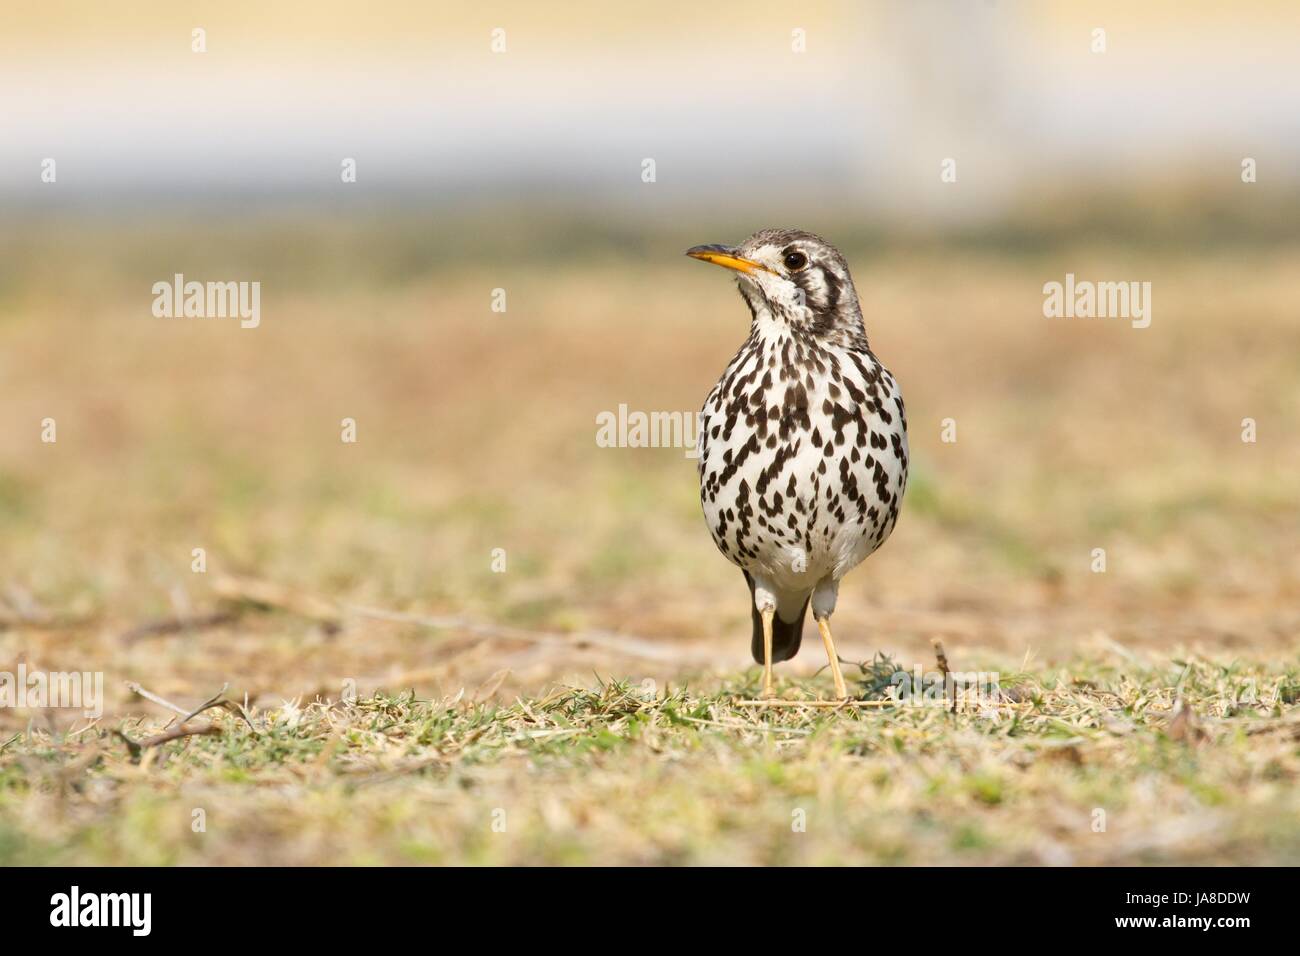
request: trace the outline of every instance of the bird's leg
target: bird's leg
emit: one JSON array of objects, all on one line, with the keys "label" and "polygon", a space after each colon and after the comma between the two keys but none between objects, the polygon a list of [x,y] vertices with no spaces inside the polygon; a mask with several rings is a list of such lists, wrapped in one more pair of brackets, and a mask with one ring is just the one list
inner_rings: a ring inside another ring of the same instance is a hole
[{"label": "bird's leg", "polygon": [[817,624],[826,650],[835,687],[836,697],[843,700],[849,697],[841,670],[836,649],[833,640],[829,625],[829,617],[817,617]]},{"label": "bird's leg", "polygon": [[773,653],[773,620],[775,613],[775,607],[762,609],[761,614],[763,633],[764,666],[762,690],[760,695],[761,699],[771,699],[776,697],[773,685],[772,657]]}]

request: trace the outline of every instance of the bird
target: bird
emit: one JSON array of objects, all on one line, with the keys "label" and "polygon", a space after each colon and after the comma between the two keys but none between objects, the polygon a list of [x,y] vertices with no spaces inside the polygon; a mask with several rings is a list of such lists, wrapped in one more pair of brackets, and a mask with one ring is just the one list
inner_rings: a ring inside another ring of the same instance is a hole
[{"label": "bird", "polygon": [[837,699],[849,698],[830,626],[842,578],[883,544],[895,527],[906,486],[909,456],[905,407],[898,383],[870,349],[859,300],[845,257],[825,239],[800,229],[761,229],[738,245],[694,245],[685,255],[731,270],[751,317],[749,333],[704,401],[699,423],[697,453],[701,504],[712,538],[722,554],[741,569],[749,589],[752,624],[751,654],[763,668],[761,698],[774,698],[773,664],[793,658],[800,648],[806,613],[810,604],[828,659]]}]

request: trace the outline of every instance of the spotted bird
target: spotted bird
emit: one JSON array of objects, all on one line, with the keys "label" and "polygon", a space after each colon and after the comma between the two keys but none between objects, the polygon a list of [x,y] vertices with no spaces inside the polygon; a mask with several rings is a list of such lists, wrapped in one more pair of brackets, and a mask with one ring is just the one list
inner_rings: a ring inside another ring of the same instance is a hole
[{"label": "spotted bird", "polygon": [[752,316],[749,334],[704,402],[698,447],[701,502],[712,537],[723,555],[741,568],[751,593],[752,655],[763,667],[763,697],[774,697],[772,664],[796,656],[809,602],[826,650],[837,697],[848,697],[829,625],[841,578],[883,543],[895,526],[906,483],[908,451],[904,405],[896,380],[869,349],[858,298],[845,258],[826,240],[801,230],[764,229],[737,246],[705,245],[689,249],[686,255],[735,271],[741,296]]}]

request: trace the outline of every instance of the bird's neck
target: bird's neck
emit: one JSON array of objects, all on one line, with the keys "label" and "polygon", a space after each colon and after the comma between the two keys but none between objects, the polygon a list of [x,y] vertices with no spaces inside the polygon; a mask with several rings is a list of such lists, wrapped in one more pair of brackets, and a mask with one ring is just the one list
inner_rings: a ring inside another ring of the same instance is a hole
[{"label": "bird's neck", "polygon": [[749,340],[763,345],[779,347],[787,342],[794,342],[811,348],[835,349],[868,353],[869,346],[860,315],[849,317],[822,317],[807,310],[801,315],[775,312],[765,300],[758,296],[744,295],[745,300],[751,311],[752,319]]}]

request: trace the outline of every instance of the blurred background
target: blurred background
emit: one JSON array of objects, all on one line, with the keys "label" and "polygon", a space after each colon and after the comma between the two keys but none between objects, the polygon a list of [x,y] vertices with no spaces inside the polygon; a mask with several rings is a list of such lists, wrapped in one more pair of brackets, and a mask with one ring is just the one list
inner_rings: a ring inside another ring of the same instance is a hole
[{"label": "blurred background", "polygon": [[[181,8],[159,1],[110,8],[60,1],[0,10],[0,668],[104,669],[114,708],[131,705],[121,679],[200,700],[225,682],[254,701],[338,694],[341,681],[446,694],[508,666],[516,690],[603,673],[668,679],[735,673],[748,665],[749,610],[741,575],[715,551],[699,513],[694,463],[677,448],[599,448],[596,417],[618,409],[694,412],[745,334],[748,315],[726,276],[681,257],[685,248],[787,224],[822,233],[849,256],[874,349],[900,380],[910,411],[913,476],[894,538],[846,582],[836,622],[845,656],[928,657],[929,638],[940,635],[963,664],[1063,658],[1085,647],[1138,656],[1181,648],[1271,658],[1297,651],[1300,293],[1300,10],[1292,3],[658,3],[654,4],[194,3]],[[1152,282],[1152,322],[1044,319],[1042,286],[1065,278]],[[194,281],[260,281],[262,323],[154,317],[152,285],[179,273]],[[271,604],[291,613],[226,616],[236,578],[300,596]],[[371,611],[440,617],[438,628]],[[299,615],[304,594],[335,609]],[[357,442],[340,441],[342,419],[357,421]],[[821,661],[805,653],[791,671],[809,674]],[[206,550],[207,572],[192,571],[193,548]]]}]

